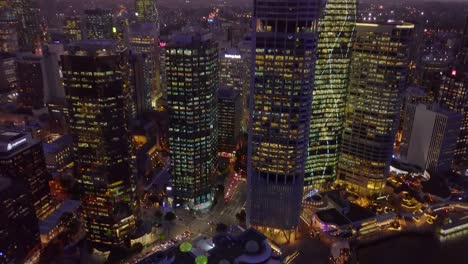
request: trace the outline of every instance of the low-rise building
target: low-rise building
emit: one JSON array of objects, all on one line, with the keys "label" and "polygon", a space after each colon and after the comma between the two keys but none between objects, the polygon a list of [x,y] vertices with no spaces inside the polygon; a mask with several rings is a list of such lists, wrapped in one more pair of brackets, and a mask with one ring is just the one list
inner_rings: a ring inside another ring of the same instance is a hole
[{"label": "low-rise building", "polygon": [[46,164],[48,170],[54,172],[59,172],[65,169],[73,160],[73,140],[71,135],[63,135],[51,142],[44,143],[43,146]]},{"label": "low-rise building", "polygon": [[44,245],[48,243],[52,240],[64,230],[64,224],[62,216],[65,213],[75,213],[79,206],[80,206],[80,202],[75,200],[66,200],[52,213],[43,220],[39,222],[39,226],[41,243]]},{"label": "low-rise building", "polygon": [[[340,195],[340,191],[329,191],[317,196],[324,201],[318,205],[321,205],[313,211],[311,225],[312,229],[338,236],[350,236],[354,234],[358,236],[363,236],[376,233],[393,224],[396,220],[397,216],[394,212],[390,212],[381,214],[376,214],[366,208],[350,202]],[[313,200],[318,201],[317,197]]]}]

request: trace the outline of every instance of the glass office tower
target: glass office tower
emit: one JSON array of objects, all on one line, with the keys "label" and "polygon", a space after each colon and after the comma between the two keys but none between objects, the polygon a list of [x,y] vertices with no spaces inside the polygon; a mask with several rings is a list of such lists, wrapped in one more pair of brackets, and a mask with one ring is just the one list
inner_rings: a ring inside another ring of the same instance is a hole
[{"label": "glass office tower", "polygon": [[220,54],[219,62],[220,60],[220,85],[238,92],[240,96],[240,103],[241,103],[239,116],[243,132],[247,130],[248,114],[248,96],[250,83],[248,74],[249,74],[248,68],[249,64],[245,62],[248,60],[247,56],[244,57],[239,49],[235,48],[230,48]]},{"label": "glass office tower", "polygon": [[134,176],[131,172],[129,151],[130,145],[127,129],[126,102],[128,69],[127,65],[128,55],[126,50],[119,50],[115,41],[82,41],[70,47],[68,51],[62,57],[64,82],[69,110],[69,124],[74,143],[75,163],[75,174],[82,188],[81,200],[84,214],[85,226],[89,237],[93,242],[103,245],[113,245],[122,244],[135,228],[135,212],[136,205]]},{"label": "glass office tower", "polygon": [[311,116],[311,123],[309,149],[309,154],[306,165],[305,195],[311,190],[333,181],[336,176],[336,169],[343,125],[349,74],[349,68],[351,57],[351,48],[355,32],[357,0],[328,0],[319,22],[319,37],[317,51],[317,57]]},{"label": "glass office tower", "polygon": [[142,64],[143,70],[143,90],[145,94],[143,107],[145,112],[152,110],[161,110],[162,95],[160,77],[160,68],[159,64],[160,60],[159,54],[160,52],[158,31],[155,25],[150,23],[136,23],[130,26],[128,36],[129,48],[135,53],[140,53],[144,60],[144,64]]},{"label": "glass office tower", "polygon": [[76,16],[70,16],[72,17],[67,17],[64,21],[63,30],[66,40],[70,43],[75,43],[73,42],[81,41],[83,38],[81,26],[81,21],[80,17]]},{"label": "glass office tower", "polygon": [[85,16],[84,21],[86,33],[86,38],[90,40],[104,40],[113,39],[113,33],[114,29],[113,24],[113,18],[111,10],[98,8],[96,9],[89,9],[84,11]]},{"label": "glass office tower", "polygon": [[439,104],[451,110],[459,113],[462,115],[463,119],[460,129],[460,133],[457,140],[457,146],[454,159],[455,163],[462,163],[468,161],[468,86],[468,64],[458,63],[445,72],[443,72],[441,85],[439,91]]},{"label": "glass office tower", "polygon": [[309,142],[310,114],[314,81],[317,39],[317,27],[321,3],[315,0],[298,1],[257,0],[254,3],[254,12],[255,30],[253,34],[253,62],[250,104],[248,169],[247,212],[248,224],[265,230],[286,230],[287,238],[298,225],[304,182],[305,167]]},{"label": "glass office tower", "polygon": [[10,4],[18,20],[18,46],[21,51],[36,51],[36,49],[40,49],[41,45],[45,38],[41,25],[40,10],[37,0],[12,0]]},{"label": "glass office tower", "polygon": [[389,22],[387,23],[357,23],[356,32],[356,39],[353,45],[353,50],[350,73],[350,84],[349,84],[342,143],[338,166],[338,182],[347,186],[350,191],[365,195],[380,193],[384,188],[393,152],[393,146],[398,125],[401,106],[401,97],[407,83],[409,56],[409,48],[414,25],[402,22]]},{"label": "glass office tower", "polygon": [[213,178],[215,174],[217,161],[218,128],[217,119],[218,64],[218,46],[212,39],[210,34],[194,29],[187,28],[183,32],[173,35],[167,46],[165,57],[165,62],[167,82],[167,97],[169,112],[169,145],[173,182],[173,190],[176,201],[185,203],[195,210],[203,210],[211,206],[213,198]]},{"label": "glass office tower", "polygon": [[24,186],[31,197],[31,203],[38,219],[43,219],[48,216],[53,209],[51,205],[52,202],[50,193],[50,189],[48,184],[50,177],[49,173],[47,172],[44,154],[42,147],[42,143],[38,140],[31,137],[31,135],[14,131],[0,131],[0,175],[10,179],[16,183]]},{"label": "glass office tower", "polygon": [[155,25],[159,33],[159,14],[157,6],[157,0],[135,0],[136,21],[140,23],[150,23]]},{"label": "glass office tower", "polygon": [[218,151],[221,156],[229,156],[234,155],[239,137],[241,129],[241,116],[242,110],[241,106],[240,93],[233,89],[220,86],[218,93]]}]

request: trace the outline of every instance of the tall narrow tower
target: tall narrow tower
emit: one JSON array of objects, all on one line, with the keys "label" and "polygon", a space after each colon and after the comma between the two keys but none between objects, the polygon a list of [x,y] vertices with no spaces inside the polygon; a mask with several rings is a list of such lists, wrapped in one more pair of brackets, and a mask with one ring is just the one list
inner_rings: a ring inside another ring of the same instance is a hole
[{"label": "tall narrow tower", "polygon": [[64,82],[69,110],[69,118],[70,128],[74,143],[75,163],[75,172],[82,189],[81,199],[84,213],[85,226],[90,239],[97,244],[106,245],[115,245],[122,244],[135,227],[135,218],[134,211],[136,206],[134,178],[130,166],[129,141],[127,129],[126,107],[126,100],[125,96],[128,85],[125,79],[128,75],[126,72],[128,55],[125,50],[119,50],[115,41],[83,41],[72,46],[62,57]]},{"label": "tall narrow tower", "polygon": [[413,24],[401,22],[389,22],[387,23],[357,23],[356,39],[353,45],[353,53],[351,62],[350,79],[346,109],[342,144],[338,167],[338,181],[346,185],[352,191],[365,195],[380,193],[384,188],[393,152],[393,145],[396,133],[401,105],[401,97],[407,83],[409,59],[409,48],[412,36]]},{"label": "tall narrow tower", "polygon": [[316,0],[255,0],[254,5],[254,14],[255,30],[253,34],[253,62],[250,107],[248,168],[247,214],[248,224],[260,229],[281,230],[288,234],[297,227],[300,213],[307,153],[309,142],[310,114],[314,81],[317,41],[317,29],[321,2]]},{"label": "tall narrow tower", "polygon": [[166,50],[167,98],[170,118],[169,137],[169,144],[175,199],[188,205],[195,210],[202,210],[208,208],[213,202],[213,177],[216,169],[218,136],[217,127],[218,56],[218,46],[211,38],[211,34],[197,30],[187,29],[182,32],[173,36],[169,42]]},{"label": "tall narrow tower", "polygon": [[357,0],[327,0],[324,11],[319,22],[319,36],[317,52],[317,60],[315,72],[315,84],[313,92],[313,98],[311,116],[311,124],[309,148],[309,153],[306,166],[305,191],[306,196],[310,189],[322,186],[333,181],[336,175],[336,169],[343,125],[349,74],[349,68],[351,57],[351,48],[355,32]]}]

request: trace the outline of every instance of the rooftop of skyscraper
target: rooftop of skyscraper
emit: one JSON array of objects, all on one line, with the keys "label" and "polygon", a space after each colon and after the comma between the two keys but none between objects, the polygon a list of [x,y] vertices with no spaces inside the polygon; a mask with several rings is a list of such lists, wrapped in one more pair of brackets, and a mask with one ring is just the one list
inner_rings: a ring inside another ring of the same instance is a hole
[{"label": "rooftop of skyscraper", "polygon": [[0,157],[4,157],[7,158],[12,155],[28,146],[32,143],[36,143],[37,140],[32,139],[30,134],[20,132],[12,131],[0,131]]},{"label": "rooftop of skyscraper", "polygon": [[212,38],[212,34],[205,30],[200,27],[194,26],[188,26],[184,27],[178,32],[171,35],[170,40],[168,44],[171,46],[180,47],[184,47],[203,42],[208,40]]},{"label": "rooftop of skyscraper", "polygon": [[153,23],[134,23],[130,25],[129,30],[129,34],[130,36],[134,36],[136,35],[138,36],[143,35],[147,35],[156,37],[158,34],[157,30],[157,26]]},{"label": "rooftop of skyscraper", "polygon": [[65,54],[69,55],[82,56],[107,56],[111,55],[118,50],[118,42],[115,40],[109,40],[83,40],[69,45],[69,46]]},{"label": "rooftop of skyscraper", "polygon": [[238,95],[239,97],[239,92],[231,88],[224,87],[220,87],[218,91],[218,98],[221,99],[227,99],[234,100]]}]

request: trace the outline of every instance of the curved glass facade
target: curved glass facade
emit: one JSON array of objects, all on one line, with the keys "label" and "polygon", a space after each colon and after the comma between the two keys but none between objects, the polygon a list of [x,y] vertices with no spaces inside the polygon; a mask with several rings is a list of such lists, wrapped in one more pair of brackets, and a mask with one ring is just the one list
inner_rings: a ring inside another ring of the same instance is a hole
[{"label": "curved glass facade", "polygon": [[357,0],[328,0],[319,23],[319,38],[317,50],[317,59],[315,73],[315,83],[312,106],[309,151],[306,165],[305,194],[312,189],[333,181],[336,175],[336,168],[342,131],[347,92],[351,54],[351,48],[355,32]]}]

